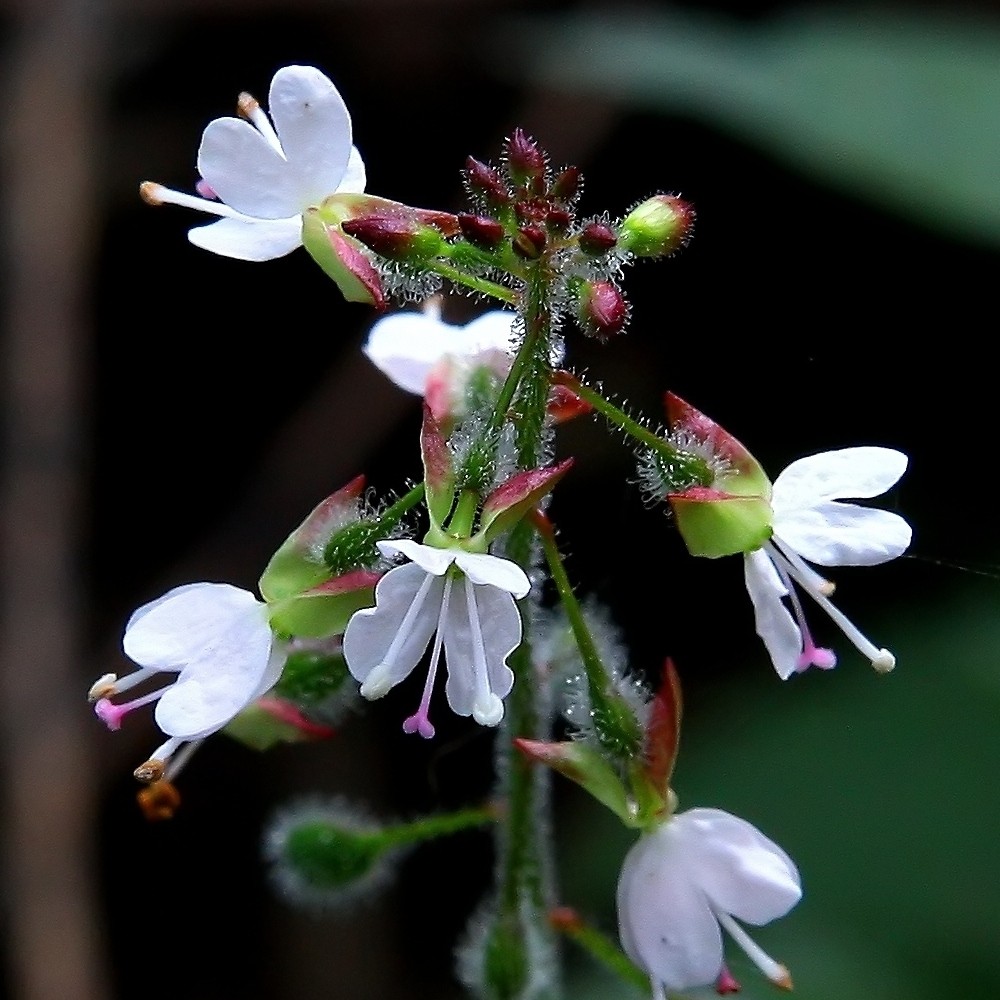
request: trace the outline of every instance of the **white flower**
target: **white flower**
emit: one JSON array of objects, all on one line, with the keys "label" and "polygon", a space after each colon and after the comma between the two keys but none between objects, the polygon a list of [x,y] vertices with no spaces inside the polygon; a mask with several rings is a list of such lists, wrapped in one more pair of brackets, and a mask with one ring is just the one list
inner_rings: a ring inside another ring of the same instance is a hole
[{"label": "white flower", "polygon": [[382,541],[377,544],[384,555],[402,554],[412,561],[389,571],[376,586],[376,607],[356,612],[349,622],[343,640],[343,653],[351,674],[361,682],[361,694],[368,699],[379,699],[414,670],[435,635],[428,675],[418,711],[404,722],[404,730],[430,738],[435,733],[428,714],[432,689],[443,649],[448,668],[446,698],[453,711],[487,726],[497,726],[504,715],[503,700],[513,685],[513,673],[504,661],[521,641],[521,619],[514,599],[525,597],[531,586],[526,574],[513,562],[493,556],[432,547],[408,540]]},{"label": "white flower", "polygon": [[796,866],[784,851],[746,821],[718,809],[695,808],[674,817],[640,839],[626,856],[618,883],[617,902],[620,938],[625,952],[650,978],[654,1000],[664,1000],[666,994],[719,982],[732,983],[724,963],[721,927],[725,929],[771,982],[787,989],[792,987],[788,970],[765,954],[734,918],[758,927],[786,914],[801,898],[801,884]]},{"label": "white flower", "polygon": [[[141,777],[159,777],[164,764],[182,745],[203,739],[223,726],[277,681],[285,658],[274,642],[265,605],[248,592],[228,584],[197,583],[178,587],[136,610],[127,622],[123,642],[124,653],[141,667],[120,680],[109,674],[99,680],[90,691],[97,715],[112,729],[119,729],[124,715],[143,705],[156,701],[155,720],[168,740],[154,752]],[[110,698],[164,672],[179,674],[171,683],[122,705],[111,702]]]},{"label": "white flower", "polygon": [[[383,317],[372,327],[363,352],[393,383],[408,392],[427,397],[430,404],[433,397],[450,393],[457,387],[462,388],[474,369],[486,367],[502,378],[508,373],[512,362],[513,324],[518,318],[516,313],[499,310],[487,312],[464,326],[449,324],[441,321],[438,300],[430,299],[421,312],[407,311]],[[442,400],[446,412],[452,409],[447,400]]]},{"label": "white flower", "polygon": [[[825,566],[874,565],[899,557],[909,545],[912,530],[903,518],[890,512],[838,501],[844,498],[872,498],[892,487],[906,470],[907,457],[899,451],[878,447],[854,447],[810,456],[792,463],[777,477],[772,490],[773,536],[763,547],[745,555],[745,582],[755,609],[756,629],[764,642],[779,676],[785,678],[812,665],[827,669],[836,665],[834,652],[815,646],[792,582],[806,590],[880,672],[891,670],[896,660],[888,650],[876,648],[828,599],[834,587],[803,560]],[[794,615],[784,606],[782,598],[789,597]]]},{"label": "white flower", "polygon": [[141,188],[144,199],[154,204],[173,203],[221,216],[220,221],[188,231],[191,243],[224,256],[251,261],[269,260],[286,255],[302,244],[302,213],[337,192],[363,193],[366,181],[364,164],[352,141],[351,118],[335,85],[320,70],[302,65],[281,68],[272,79],[269,95],[270,120],[253,97],[241,93],[237,107],[245,119],[226,117],[211,121],[204,132],[198,154],[198,169],[205,183],[198,186],[218,196],[219,201],[191,196],[147,181]]}]

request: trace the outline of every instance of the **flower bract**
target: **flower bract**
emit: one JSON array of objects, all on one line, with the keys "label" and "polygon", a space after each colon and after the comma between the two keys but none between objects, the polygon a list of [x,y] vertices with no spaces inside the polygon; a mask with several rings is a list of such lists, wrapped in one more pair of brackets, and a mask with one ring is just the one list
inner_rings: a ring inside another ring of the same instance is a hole
[{"label": "flower bract", "polygon": [[667,994],[712,984],[725,979],[722,931],[723,927],[770,981],[787,989],[792,985],[787,969],[764,953],[736,920],[758,927],[786,914],[802,898],[799,874],[790,856],[748,822],[718,809],[696,808],[677,815],[641,837],[626,856],[618,883],[617,902],[620,938],[625,952],[650,978],[654,1000],[664,1000]]},{"label": "flower bract", "polygon": [[320,70],[306,66],[288,66],[278,70],[269,86],[269,117],[251,96],[242,94],[238,105],[245,118],[225,117],[213,120],[205,129],[198,153],[198,168],[204,183],[198,187],[219,199],[200,198],[148,183],[143,188],[144,197],[155,203],[174,203],[220,216],[219,221],[189,230],[188,239],[195,245],[224,256],[255,262],[282,257],[302,244],[302,214],[338,192],[363,193],[366,181],[364,164],[352,141],[351,118],[338,90]]},{"label": "flower bract", "polygon": [[343,653],[351,673],[361,684],[361,695],[372,700],[381,697],[413,671],[434,638],[428,675],[418,711],[404,722],[404,730],[430,738],[435,730],[429,719],[430,698],[442,653],[447,664],[446,698],[453,711],[488,726],[498,725],[504,714],[503,699],[512,688],[514,677],[505,659],[521,642],[521,619],[515,600],[527,595],[531,582],[516,563],[490,555],[428,546],[409,540],[378,542],[383,555],[405,555],[411,562],[388,571],[375,588],[376,607],[357,612],[348,623],[343,642]]},{"label": "flower bract", "polygon": [[[811,666],[830,668],[836,664],[835,654],[814,644],[794,584],[810,595],[833,619],[849,639],[881,671],[890,671],[896,662],[891,653],[874,645],[828,600],[834,586],[808,565],[847,566],[875,565],[899,557],[909,545],[912,530],[901,516],[884,510],[843,502],[844,498],[868,499],[880,495],[896,483],[907,467],[907,457],[899,451],[878,447],[855,447],[816,454],[791,463],[777,478],[772,487],[773,533],[769,542],[745,555],[745,582],[755,609],[756,627],[782,679]],[[789,598],[791,612],[782,599]]]},{"label": "flower bract", "polygon": [[[158,770],[184,744],[200,740],[220,729],[277,681],[284,660],[283,653],[275,644],[267,616],[267,607],[249,592],[227,584],[199,583],[178,587],[134,611],[126,626],[122,649],[140,668],[119,680],[112,675],[102,678],[92,691],[97,715],[112,729],[119,729],[123,717],[134,709],[155,701],[155,721],[168,739],[150,758],[150,776],[159,778]],[[112,702],[111,698],[163,673],[177,673],[171,683],[124,704]]]}]

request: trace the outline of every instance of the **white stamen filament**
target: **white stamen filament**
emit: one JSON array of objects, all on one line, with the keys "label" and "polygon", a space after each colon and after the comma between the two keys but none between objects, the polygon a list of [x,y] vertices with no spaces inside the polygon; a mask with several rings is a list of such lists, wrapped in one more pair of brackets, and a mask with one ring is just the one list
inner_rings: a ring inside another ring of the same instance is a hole
[{"label": "white stamen filament", "polygon": [[663,984],[653,976],[650,977],[650,982],[652,990],[652,1000],[667,1000]]},{"label": "white stamen filament", "polygon": [[360,692],[365,699],[373,700],[383,697],[390,689],[392,685],[391,674],[393,662],[406,638],[426,599],[429,590],[436,577],[428,573],[418,589],[394,636],[392,641],[381,662],[372,668],[360,688]]},{"label": "white stamen filament", "polygon": [[153,761],[158,761],[165,764],[170,758],[181,746],[184,741],[180,738],[176,737],[171,737],[155,750],[149,759]]},{"label": "white stamen filament", "polygon": [[727,912],[714,912],[720,924],[760,970],[770,982],[784,989],[791,989],[791,978],[787,968],[770,957]]},{"label": "white stamen filament", "polygon": [[140,185],[140,194],[145,201],[152,205],[172,204],[193,209],[217,216],[248,221],[256,221],[245,215],[234,210],[220,201],[213,201],[170,189],[158,183],[146,181]]},{"label": "white stamen filament", "polygon": [[805,561],[791,548],[782,547],[781,551],[788,561],[799,573],[805,579],[811,581],[811,586],[820,593],[829,597],[836,591],[836,584],[823,576]]},{"label": "white stamen filament", "polygon": [[427,716],[431,695],[439,664],[443,641],[445,623],[450,600],[452,581],[449,573],[446,578],[429,668],[419,708],[420,712]]},{"label": "white stamen filament", "polygon": [[819,591],[808,576],[800,572],[784,552],[769,542],[763,547],[776,564],[785,568],[788,573],[820,606],[841,630],[848,639],[863,655],[867,657],[878,672],[889,672],[895,666],[895,657],[886,649],[877,647],[831,602],[827,596]]},{"label": "white stamen filament", "polygon": [[286,158],[276,133],[270,120],[261,107],[258,101],[250,94],[244,92],[239,95],[238,102],[238,112],[254,125],[273,149],[284,159]]},{"label": "white stamen filament", "polygon": [[103,697],[111,697],[129,690],[161,672],[152,668],[140,668],[117,680],[113,674],[105,675],[91,688],[92,692],[96,691],[101,684],[110,678],[112,685],[112,689],[104,692]]},{"label": "white stamen filament", "polygon": [[490,687],[485,649],[475,596],[473,582],[466,576],[465,581],[466,600],[472,639],[474,684],[476,691],[473,706],[473,718],[482,725],[495,726],[503,719],[503,701],[493,693]]},{"label": "white stamen filament", "polygon": [[186,765],[197,749],[206,741],[202,738],[184,743],[177,751],[171,754],[164,775],[164,780],[173,781]]}]

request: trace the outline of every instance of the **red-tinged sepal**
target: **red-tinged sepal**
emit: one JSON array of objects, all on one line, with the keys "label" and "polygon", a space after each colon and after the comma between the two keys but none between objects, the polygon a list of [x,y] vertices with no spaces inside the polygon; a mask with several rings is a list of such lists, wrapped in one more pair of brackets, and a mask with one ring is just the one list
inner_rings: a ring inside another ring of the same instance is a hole
[{"label": "red-tinged sepal", "polygon": [[328,739],[335,735],[335,729],[310,720],[294,703],[281,698],[270,696],[259,699],[240,712],[224,729],[226,734],[253,749],[263,751],[280,744],[313,741]]},{"label": "red-tinged sepal", "polygon": [[433,527],[441,529],[451,510],[455,499],[456,476],[453,457],[441,429],[430,408],[425,401],[423,409],[423,422],[421,432],[421,452],[424,469],[427,507]]},{"label": "red-tinged sepal", "polygon": [[380,275],[361,244],[345,235],[338,224],[326,221],[319,210],[311,207],[303,215],[303,245],[312,258],[329,277],[335,282],[347,301],[368,304],[381,311],[385,308],[385,297]]},{"label": "red-tinged sepal", "polygon": [[574,460],[569,458],[553,466],[521,472],[515,475],[495,489],[484,502],[480,518],[480,533],[489,542],[510,528],[536,507],[573,465]]},{"label": "red-tinged sepal", "polygon": [[272,627],[277,633],[303,638],[325,638],[343,633],[352,615],[357,611],[372,605],[374,598],[374,588],[382,573],[369,569],[359,568],[325,581],[309,589],[269,605],[269,617]]},{"label": "red-tinged sepal", "polygon": [[553,384],[547,404],[547,412],[557,425],[593,412],[593,406],[576,395],[567,385]]},{"label": "red-tinged sepal", "polygon": [[360,501],[365,483],[364,476],[359,476],[323,500],[288,537],[270,560],[259,581],[260,593],[269,604],[293,597],[330,579],[331,571],[324,557],[326,547],[334,536],[345,527],[358,521],[360,516]]},{"label": "red-tinged sepal", "polygon": [[668,799],[669,784],[674,768],[679,744],[682,709],[682,700],[679,679],[672,660],[668,657],[665,662],[661,684],[652,701],[646,727],[644,746],[644,770],[647,778],[654,787],[658,789],[664,800]]},{"label": "red-tinged sepal", "polygon": [[573,781],[617,815],[625,825],[631,828],[637,827],[637,806],[617,771],[597,749],[579,741],[548,742],[517,738],[513,743],[531,761],[547,766]]},{"label": "red-tinged sepal", "polygon": [[683,540],[692,555],[714,558],[757,550],[772,534],[773,511],[770,504],[771,484],[762,467],[741,442],[715,422],[673,393],[665,395],[666,412],[671,435],[675,443],[687,450],[701,454],[713,472],[710,485],[696,485],[667,495]]}]

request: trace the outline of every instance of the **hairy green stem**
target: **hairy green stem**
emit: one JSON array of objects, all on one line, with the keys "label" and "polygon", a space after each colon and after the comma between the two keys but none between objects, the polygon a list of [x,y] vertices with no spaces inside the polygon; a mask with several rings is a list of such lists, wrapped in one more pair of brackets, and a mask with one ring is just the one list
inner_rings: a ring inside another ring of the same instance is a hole
[{"label": "hairy green stem", "polygon": [[406,823],[384,828],[379,833],[386,846],[399,846],[417,843],[469,829],[492,824],[498,821],[498,812],[494,807],[486,807],[465,809],[450,813],[430,816]]},{"label": "hairy green stem", "polygon": [[469,274],[439,259],[429,262],[426,266],[428,270],[438,274],[454,284],[461,285],[479,293],[501,301],[509,305],[516,305],[517,295],[512,289],[500,284],[478,276]]}]

